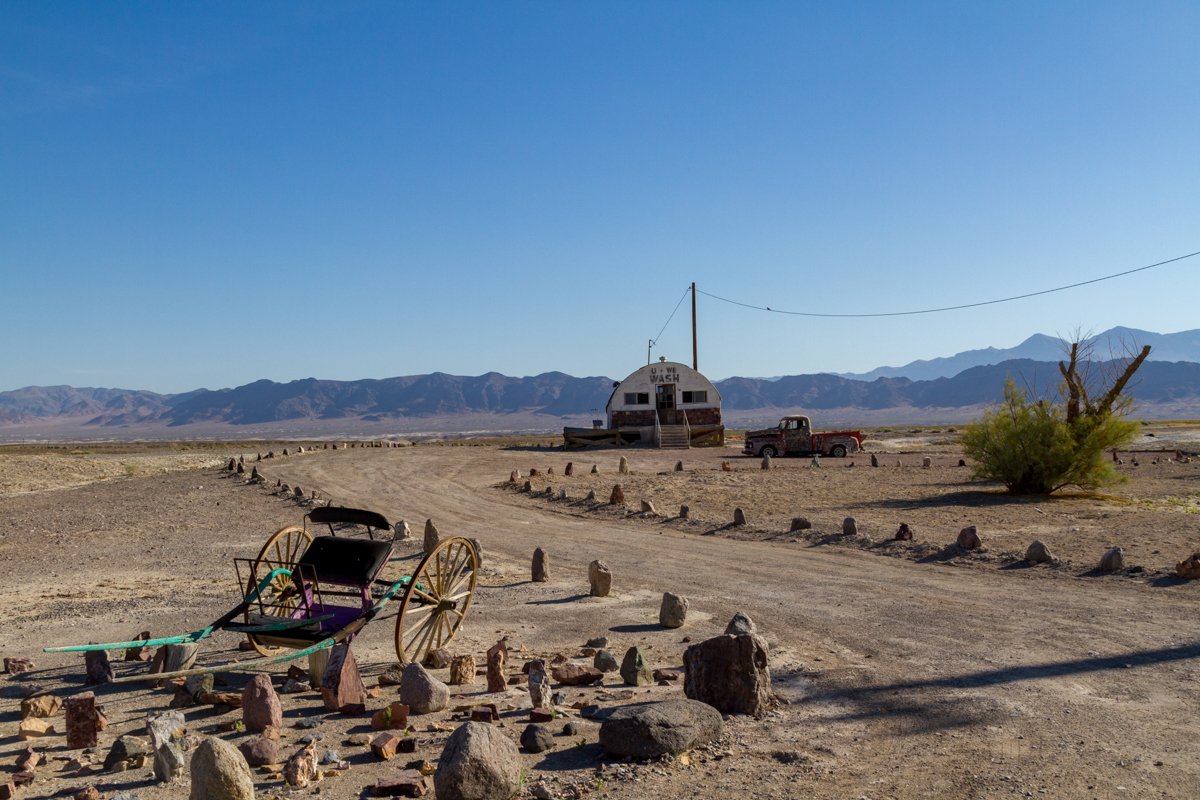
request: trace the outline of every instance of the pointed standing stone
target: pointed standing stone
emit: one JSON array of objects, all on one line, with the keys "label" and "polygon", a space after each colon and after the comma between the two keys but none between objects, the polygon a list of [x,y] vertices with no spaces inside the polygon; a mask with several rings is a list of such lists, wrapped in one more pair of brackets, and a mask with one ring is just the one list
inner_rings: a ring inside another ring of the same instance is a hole
[{"label": "pointed standing stone", "polygon": [[591,469],[591,474],[599,474],[598,465],[594,464],[592,468]]},{"label": "pointed standing stone", "polygon": [[688,505],[685,504],[680,506],[679,517],[681,519],[687,520],[689,517],[690,509]]},{"label": "pointed standing stone", "polygon": [[450,668],[449,685],[474,685],[475,682],[476,670],[474,659],[470,654],[456,657],[451,661]]},{"label": "pointed standing stone", "polygon": [[589,566],[589,574],[590,592],[592,596],[603,597],[608,596],[611,590],[612,580],[612,573],[608,566],[602,561],[598,560],[594,560]]},{"label": "pointed standing stone", "polygon": [[879,464],[878,458],[876,454],[871,454],[871,466],[877,468]]},{"label": "pointed standing stone", "polygon": [[734,509],[733,524],[739,526],[746,524],[746,519],[744,511],[739,507]]},{"label": "pointed standing stone", "polygon": [[619,464],[619,474],[629,474],[628,462],[626,456],[621,456]]},{"label": "pointed standing stone", "polygon": [[424,552],[427,554],[431,552],[436,548],[440,541],[440,535],[431,518],[427,520],[424,531]]},{"label": "pointed standing stone", "polygon": [[147,719],[146,728],[150,736],[154,757],[154,776],[160,781],[173,781],[183,773],[185,758],[181,745],[186,734],[184,715],[178,711],[169,711]]},{"label": "pointed standing stone", "polygon": [[352,651],[348,642],[335,645],[331,650],[328,663],[321,680],[321,691],[325,707],[328,711],[337,711],[347,706],[366,703],[366,692]]},{"label": "pointed standing stone", "polygon": [[547,582],[549,578],[548,559],[545,551],[540,547],[535,549],[532,561],[532,582]]},{"label": "pointed standing stone", "polygon": [[639,647],[631,647],[625,654],[620,670],[620,674],[626,685],[636,686],[647,685],[653,681],[651,671],[646,664],[644,657]]},{"label": "pointed standing stone", "polygon": [[854,517],[848,517],[844,519],[842,529],[842,534],[850,536],[858,534],[857,522]]},{"label": "pointed standing stone", "polygon": [[625,499],[622,487],[619,484],[614,486],[610,494],[609,503],[611,505],[624,505]]},{"label": "pointed standing stone", "polygon": [[545,663],[541,660],[528,661],[528,686],[532,702],[533,708],[550,708],[550,698],[549,683],[545,668]]},{"label": "pointed standing stone", "polygon": [[565,476],[573,476],[573,462],[568,462],[565,468],[564,473]]},{"label": "pointed standing stone", "polygon": [[278,728],[283,726],[283,718],[280,700],[272,685],[270,676],[261,673],[255,675],[242,691],[242,713],[245,726],[249,731],[262,732],[269,724]]},{"label": "pointed standing stone", "polygon": [[496,693],[506,691],[507,685],[507,679],[504,673],[504,669],[507,658],[507,648],[505,642],[501,641],[487,651],[487,681],[489,693]]},{"label": "pointed standing stone", "polygon": [[771,458],[769,454],[764,454],[761,464],[761,469],[766,471],[771,469]]}]

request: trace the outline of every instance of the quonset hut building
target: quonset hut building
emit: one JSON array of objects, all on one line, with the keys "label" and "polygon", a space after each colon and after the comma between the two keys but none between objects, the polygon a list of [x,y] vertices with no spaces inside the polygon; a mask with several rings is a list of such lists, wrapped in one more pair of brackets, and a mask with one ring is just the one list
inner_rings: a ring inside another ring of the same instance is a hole
[{"label": "quonset hut building", "polygon": [[606,428],[564,428],[565,449],[599,445],[621,446],[635,444],[665,448],[688,448],[694,446],[723,446],[724,428],[721,417],[721,397],[713,383],[700,373],[685,364],[661,360],[657,363],[646,365],[615,385],[606,407]]}]

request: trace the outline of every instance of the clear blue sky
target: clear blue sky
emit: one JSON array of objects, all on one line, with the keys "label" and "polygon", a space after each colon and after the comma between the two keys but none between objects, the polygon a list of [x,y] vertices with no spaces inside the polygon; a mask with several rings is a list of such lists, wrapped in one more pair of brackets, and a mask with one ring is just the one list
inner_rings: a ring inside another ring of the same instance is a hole
[{"label": "clear blue sky", "polygon": [[[351,379],[431,372],[623,376],[635,369],[689,281],[728,298],[794,310],[889,311],[977,301],[1087,279],[1200,249],[1200,3],[675,3],[3,3],[0,19],[0,390],[59,383],[172,391],[309,377]],[[762,314],[700,298],[700,367],[712,377],[866,370],[988,345],[1013,346],[1031,334],[1126,325],[1165,333],[1199,327],[1200,259],[1079,290],[981,310],[900,319],[825,321]],[[661,339],[654,356],[690,361],[686,305]]]}]

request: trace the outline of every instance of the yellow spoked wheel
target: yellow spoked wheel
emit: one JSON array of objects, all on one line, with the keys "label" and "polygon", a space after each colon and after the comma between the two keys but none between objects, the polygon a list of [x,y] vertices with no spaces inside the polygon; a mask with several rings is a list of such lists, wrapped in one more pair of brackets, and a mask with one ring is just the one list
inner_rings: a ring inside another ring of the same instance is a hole
[{"label": "yellow spoked wheel", "polygon": [[395,636],[397,656],[402,665],[411,661],[422,662],[428,653],[449,643],[460,629],[473,597],[478,571],[478,556],[472,543],[465,538],[455,537],[443,541],[423,559],[411,578],[403,596],[397,619]]},{"label": "yellow spoked wheel", "polygon": [[[254,590],[254,575],[260,582],[273,570],[279,568],[291,569],[313,540],[313,536],[301,526],[293,525],[281,529],[268,539],[255,561],[248,591]],[[257,616],[261,614],[283,618],[288,618],[299,603],[299,595],[293,582],[289,576],[280,574],[263,590],[261,608],[258,602],[252,603],[244,618],[247,624],[251,624],[251,615]],[[274,656],[283,652],[284,648],[262,645],[253,634],[247,634],[248,639],[257,652],[265,656]]]}]

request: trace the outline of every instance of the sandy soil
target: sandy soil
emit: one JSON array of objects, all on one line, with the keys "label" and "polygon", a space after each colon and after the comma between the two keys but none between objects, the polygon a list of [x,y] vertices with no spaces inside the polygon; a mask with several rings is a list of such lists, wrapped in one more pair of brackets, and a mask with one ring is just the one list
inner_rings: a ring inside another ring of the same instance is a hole
[{"label": "sandy soil", "polygon": [[[544,779],[559,797],[587,788],[601,796],[641,798],[744,797],[983,797],[1044,794],[1065,797],[1191,797],[1200,774],[1197,602],[1200,586],[1155,573],[1200,545],[1200,517],[1193,513],[1200,475],[1191,465],[1143,464],[1112,498],[1010,499],[966,482],[955,453],[939,454],[935,468],[846,466],[778,460],[770,473],[731,452],[689,451],[682,475],[672,472],[677,453],[628,452],[634,475],[620,477],[630,503],[652,498],[663,515],[649,516],[580,501],[590,485],[607,492],[616,480],[618,453],[568,454],[523,449],[425,446],[324,452],[272,462],[265,474],[419,526],[432,517],[443,533],[478,537],[486,564],[467,626],[450,649],[477,656],[504,634],[520,656],[571,654],[590,636],[608,635],[617,654],[635,643],[646,649],[654,667],[679,667],[686,642],[720,633],[735,609],[751,613],[772,646],[771,667],[781,706],[761,719],[729,717],[725,740],[691,759],[642,765],[608,760],[590,726],[582,747],[564,737],[550,754],[523,755],[530,782]],[[254,555],[273,529],[301,519],[302,506],[210,467],[0,497],[0,654],[35,656],[39,671],[0,682],[0,765],[12,769],[21,686],[44,685],[65,694],[82,688],[82,656],[40,653],[41,647],[127,637],[148,626],[156,635],[194,629],[234,604],[239,597],[230,559]],[[400,763],[383,764],[345,741],[364,721],[324,715],[318,694],[284,695],[286,717],[320,716],[323,742],[352,761],[350,772],[317,784],[322,794],[349,798]],[[42,768],[27,798],[94,784],[104,793],[133,788],[143,799],[186,797],[187,786],[155,786],[147,770],[81,775],[61,760]],[[140,728],[145,714],[165,708],[170,695],[134,684],[102,686],[98,692],[112,721],[100,744]],[[989,556],[883,558],[894,550],[880,542],[905,520],[940,554],[964,523],[981,526]],[[570,460],[582,475],[548,479],[577,499],[548,500],[505,485],[510,469],[562,469]],[[394,660],[387,620],[372,624],[354,646],[369,682]],[[582,696],[609,706],[682,694],[676,687],[642,687],[627,695],[619,680],[600,689],[567,689],[569,704]],[[497,698],[478,685],[461,702],[497,699],[508,733],[519,736],[529,701],[519,685]],[[1121,544],[1148,573],[1097,577],[1089,568],[1108,544]],[[1020,550],[1036,535],[1065,559],[1060,567],[1015,568],[1001,554]],[[663,590],[689,596],[694,610],[683,630],[661,629],[656,615]],[[617,575],[613,597],[587,597],[586,565],[603,557]],[[421,742],[416,758],[436,759],[447,733],[425,731],[446,714],[415,718]],[[226,719],[201,706],[186,712],[194,733],[241,739],[214,727]],[[539,545],[551,552],[552,582],[529,584],[529,554]],[[205,660],[238,658],[233,635],[218,635]],[[846,515],[856,516],[872,543],[833,535]],[[815,536],[788,536],[786,522],[802,513],[814,520]],[[726,527],[734,504],[744,508],[752,523],[741,530]],[[678,502],[690,502],[695,519],[685,523],[673,518]],[[61,736],[44,741],[49,755],[66,757]],[[282,784],[259,776],[264,797],[280,794]],[[397,557],[414,561],[416,548],[406,544]],[[387,688],[371,707],[382,706],[396,690]],[[739,469],[720,473],[722,458]],[[289,729],[291,745],[306,731]]]}]

